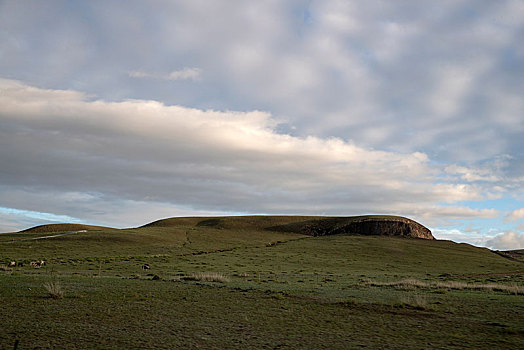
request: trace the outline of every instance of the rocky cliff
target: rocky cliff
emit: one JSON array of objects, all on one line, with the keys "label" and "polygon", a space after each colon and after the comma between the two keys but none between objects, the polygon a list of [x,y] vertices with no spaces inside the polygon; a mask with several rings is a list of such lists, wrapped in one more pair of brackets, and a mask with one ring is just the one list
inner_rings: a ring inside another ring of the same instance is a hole
[{"label": "rocky cliff", "polygon": [[374,235],[404,237],[410,238],[435,239],[429,229],[413,220],[404,217],[390,216],[359,216],[355,217],[335,217],[312,220],[271,227],[267,229],[277,231],[301,233],[314,236],[318,236],[340,234],[351,234]]}]

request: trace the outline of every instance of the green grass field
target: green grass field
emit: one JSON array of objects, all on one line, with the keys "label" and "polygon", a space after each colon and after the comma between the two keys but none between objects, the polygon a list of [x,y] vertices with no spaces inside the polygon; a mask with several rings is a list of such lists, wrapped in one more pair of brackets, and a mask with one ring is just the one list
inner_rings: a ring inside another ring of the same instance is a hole
[{"label": "green grass field", "polygon": [[[511,256],[503,257],[487,249],[445,241],[354,235],[312,236],[271,230],[265,228],[314,219],[306,217],[235,217],[231,218],[184,218],[163,220],[138,228],[120,230],[100,227],[78,227],[82,232],[47,239],[27,240],[58,233],[45,228],[0,235],[0,348],[12,349],[18,339],[19,349],[36,348],[288,348],[385,348],[408,349],[434,348],[511,349],[524,348],[524,264]],[[58,285],[62,291],[54,296],[43,286],[47,283]],[[46,265],[40,268],[30,267],[29,262],[45,259]],[[11,260],[24,266],[7,267]],[[147,263],[151,269],[141,269]],[[66,230],[77,230],[73,225]]]}]

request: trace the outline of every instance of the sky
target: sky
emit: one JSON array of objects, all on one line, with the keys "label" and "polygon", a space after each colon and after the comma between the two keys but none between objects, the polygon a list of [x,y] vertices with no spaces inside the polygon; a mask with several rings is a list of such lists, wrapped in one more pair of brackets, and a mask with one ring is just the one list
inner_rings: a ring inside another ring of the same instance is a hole
[{"label": "sky", "polygon": [[503,250],[524,248],[524,17],[523,0],[378,1],[124,1],[36,1],[0,0],[0,232],[16,231],[44,223],[73,222],[122,227],[138,226],[164,217],[263,214],[349,216],[367,214],[391,214],[409,217],[430,228],[435,237]]}]

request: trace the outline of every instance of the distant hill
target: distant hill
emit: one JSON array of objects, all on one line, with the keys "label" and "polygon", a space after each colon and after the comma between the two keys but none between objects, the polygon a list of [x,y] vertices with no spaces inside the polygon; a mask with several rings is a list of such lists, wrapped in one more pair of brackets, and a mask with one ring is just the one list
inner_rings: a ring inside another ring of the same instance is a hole
[{"label": "distant hill", "polygon": [[524,249],[520,249],[516,250],[500,251],[495,251],[495,253],[512,260],[522,262],[524,263]]},{"label": "distant hill", "polygon": [[155,221],[142,227],[169,227],[183,225],[189,225],[201,227],[211,227],[219,229],[261,229],[273,231],[298,233],[313,236],[320,236],[338,234],[352,234],[393,236],[410,238],[435,239],[429,229],[413,220],[404,217],[384,215],[370,215],[366,216],[342,217],[289,216],[252,216],[218,217],[171,218]]},{"label": "distant hill", "polygon": [[[401,216],[378,215],[343,217],[297,216],[266,216],[261,215],[257,216],[202,217],[180,217],[161,219],[142,226],[139,228],[163,228],[184,226],[207,227],[216,229],[241,230],[267,230],[271,231],[296,233],[314,236],[319,236],[339,234],[353,234],[387,236],[428,239],[435,239],[429,229],[413,220]],[[108,227],[64,223],[62,224],[52,224],[36,226],[22,231],[24,233],[50,233],[71,231],[108,229]]]},{"label": "distant hill", "polygon": [[93,230],[108,229],[108,227],[88,225],[65,223],[60,224],[51,224],[41,225],[26,229],[27,230],[19,231],[22,233],[50,233],[72,231],[88,230]]},{"label": "distant hill", "polygon": [[251,229],[262,230],[270,227],[309,220],[322,218],[323,217],[307,216],[271,216],[258,215],[254,216],[236,216],[214,217],[179,217],[162,219],[147,224],[141,227],[168,227],[185,226],[208,227],[212,227],[218,229]]}]

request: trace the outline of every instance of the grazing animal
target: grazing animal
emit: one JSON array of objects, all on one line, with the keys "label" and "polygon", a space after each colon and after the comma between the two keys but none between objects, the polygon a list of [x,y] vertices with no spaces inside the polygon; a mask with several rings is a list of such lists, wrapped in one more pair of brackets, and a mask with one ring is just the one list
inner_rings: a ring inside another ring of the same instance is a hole
[{"label": "grazing animal", "polygon": [[146,270],[150,269],[150,265],[148,264],[144,264],[142,267],[142,269]]},{"label": "grazing animal", "polygon": [[24,266],[23,262],[19,262],[18,261],[17,266],[22,267]]},{"label": "grazing animal", "polygon": [[40,266],[43,266],[47,263],[43,260],[40,261]]},{"label": "grazing animal", "polygon": [[8,265],[10,267],[15,267],[16,266],[16,262],[15,261],[11,261]]},{"label": "grazing animal", "polygon": [[35,268],[40,268],[41,266],[39,261],[32,261],[31,263],[30,261],[30,266],[34,267]]}]

